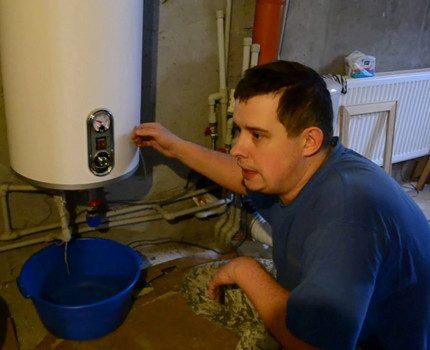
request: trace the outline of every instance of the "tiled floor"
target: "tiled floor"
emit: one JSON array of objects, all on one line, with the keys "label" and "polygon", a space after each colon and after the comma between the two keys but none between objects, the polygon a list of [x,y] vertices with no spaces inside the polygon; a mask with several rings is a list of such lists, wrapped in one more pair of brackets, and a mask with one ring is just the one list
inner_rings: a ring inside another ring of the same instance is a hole
[{"label": "tiled floor", "polygon": [[[77,342],[65,341],[55,338],[47,332],[41,323],[31,302],[20,295],[15,282],[22,265],[29,256],[40,249],[43,245],[32,246],[0,254],[0,297],[5,300],[15,323],[21,350],[44,349],[66,350],[71,349],[131,349],[230,349],[234,349],[238,338],[237,335],[213,324],[199,316],[194,315],[186,304],[179,292],[180,278],[187,268],[198,263],[231,256],[220,256],[211,251],[179,244],[165,244],[154,246],[144,246],[139,248],[152,264],[153,274],[169,264],[169,273],[162,274],[161,278],[154,280],[153,289],[150,293],[138,298],[124,324],[116,331],[98,340]],[[430,221],[430,185],[426,185],[424,190],[418,193],[411,184],[404,184],[405,191],[412,196]],[[270,257],[270,249],[247,241],[238,250],[239,254],[261,257]],[[109,238],[133,240],[141,237],[141,231],[120,229],[109,233]],[[0,346],[3,339],[0,333]]]}]

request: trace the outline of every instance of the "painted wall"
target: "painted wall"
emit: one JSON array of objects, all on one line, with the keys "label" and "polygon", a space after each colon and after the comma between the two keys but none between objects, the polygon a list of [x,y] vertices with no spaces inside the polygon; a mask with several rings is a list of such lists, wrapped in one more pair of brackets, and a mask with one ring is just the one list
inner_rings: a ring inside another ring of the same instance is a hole
[{"label": "painted wall", "polygon": [[354,50],[358,50],[376,57],[376,65],[377,71],[388,71],[430,67],[430,0],[412,0],[408,1],[394,0],[315,0],[289,0],[289,6],[281,52],[281,59],[294,60],[308,65],[321,73],[344,74],[344,57]]}]

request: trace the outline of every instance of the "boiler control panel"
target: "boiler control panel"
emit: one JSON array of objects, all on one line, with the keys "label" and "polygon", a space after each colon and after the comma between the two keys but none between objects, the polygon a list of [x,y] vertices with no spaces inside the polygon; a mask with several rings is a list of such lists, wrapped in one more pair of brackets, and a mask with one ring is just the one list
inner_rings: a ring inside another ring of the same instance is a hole
[{"label": "boiler control panel", "polygon": [[114,165],[114,144],[113,121],[113,117],[111,113],[104,109],[100,109],[90,114],[87,120],[88,153],[88,162],[90,170],[97,176],[101,176],[109,174],[112,170]]}]

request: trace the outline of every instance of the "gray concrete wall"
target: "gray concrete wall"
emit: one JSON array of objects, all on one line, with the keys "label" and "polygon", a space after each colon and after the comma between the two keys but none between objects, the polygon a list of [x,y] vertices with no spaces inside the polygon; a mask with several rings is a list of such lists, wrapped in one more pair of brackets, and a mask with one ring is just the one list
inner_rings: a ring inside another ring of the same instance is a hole
[{"label": "gray concrete wall", "polygon": [[376,57],[376,65],[377,71],[388,71],[430,67],[430,0],[412,0],[408,1],[394,0],[316,0],[290,0],[283,41],[280,55],[282,59],[294,60],[307,64],[321,73],[330,73],[337,74],[344,73],[344,57],[354,50],[358,50]]}]

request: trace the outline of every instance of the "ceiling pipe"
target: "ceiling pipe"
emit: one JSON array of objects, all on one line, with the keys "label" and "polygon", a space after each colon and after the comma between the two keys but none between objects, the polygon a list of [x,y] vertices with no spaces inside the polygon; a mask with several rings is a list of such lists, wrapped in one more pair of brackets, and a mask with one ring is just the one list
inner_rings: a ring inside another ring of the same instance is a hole
[{"label": "ceiling pipe", "polygon": [[263,64],[271,62],[278,59],[281,34],[284,21],[284,12],[286,0],[256,0],[256,3],[253,32],[253,43],[256,43],[260,45],[260,51],[258,64]]}]

